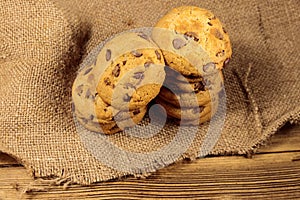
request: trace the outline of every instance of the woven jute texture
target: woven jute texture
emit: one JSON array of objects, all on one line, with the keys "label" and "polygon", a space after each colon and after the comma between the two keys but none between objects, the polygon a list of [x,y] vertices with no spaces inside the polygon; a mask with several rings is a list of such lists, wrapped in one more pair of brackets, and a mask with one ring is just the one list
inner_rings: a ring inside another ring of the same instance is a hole
[{"label": "woven jute texture", "polygon": [[[297,123],[300,119],[300,62],[299,58],[300,48],[299,25],[300,27],[300,3],[296,0],[286,1],[278,0],[254,1],[238,0],[227,1],[223,0],[209,1],[188,0],[183,2],[179,0],[155,0],[151,1],[133,0],[126,1],[110,0],[66,0],[60,1],[38,0],[1,0],[0,17],[0,150],[13,156],[23,163],[35,177],[66,178],[75,183],[85,184],[117,178],[129,174],[105,164],[95,157],[86,147],[75,125],[71,109],[71,88],[80,64],[97,45],[108,37],[126,30],[142,27],[152,27],[169,9],[182,5],[194,5],[211,10],[223,23],[230,35],[233,47],[233,57],[231,63],[225,70],[226,108],[226,118],[222,133],[216,145],[210,153],[214,155],[233,154],[245,154],[254,151],[282,126],[287,122]],[[139,152],[150,152],[162,148],[172,140],[174,132],[171,126],[151,138],[137,139],[122,133],[105,137],[112,143],[128,151]],[[202,125],[186,152],[173,162],[186,158],[194,159],[199,156],[199,149],[208,125]],[[169,163],[158,159],[156,165],[140,173],[151,172]],[[117,158],[119,155],[110,154],[110,149],[101,143],[103,151],[106,155]],[[121,167],[128,162],[117,162]]]}]

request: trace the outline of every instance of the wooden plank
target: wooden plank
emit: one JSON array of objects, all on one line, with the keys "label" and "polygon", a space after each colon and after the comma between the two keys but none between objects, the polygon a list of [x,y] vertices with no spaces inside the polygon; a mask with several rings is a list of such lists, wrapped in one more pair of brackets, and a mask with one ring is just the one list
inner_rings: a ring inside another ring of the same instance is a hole
[{"label": "wooden plank", "polygon": [[4,153],[0,152],[0,167],[3,167],[11,165],[18,165],[18,163],[15,159],[8,155]]},{"label": "wooden plank", "polygon": [[[300,126],[285,126],[281,131],[271,138],[269,145],[260,149],[253,159],[249,159],[234,156],[230,157],[215,157],[198,160],[194,162],[188,163],[175,164],[166,168],[161,170],[145,180],[141,179],[130,178],[120,182],[109,182],[94,185],[90,187],[72,186],[65,192],[62,187],[52,187],[49,192],[35,192],[31,195],[26,195],[25,198],[44,199],[57,199],[57,196],[70,199],[88,198],[134,198],[139,199],[144,196],[150,198],[154,197],[179,198],[189,198],[194,197],[198,199],[205,198],[238,199],[251,197],[256,198],[264,198],[273,196],[287,198],[300,197],[300,178]],[[5,199],[19,199],[23,189],[32,181],[26,170],[17,163],[17,161],[7,155],[2,153],[0,157],[0,200]],[[47,185],[39,184],[37,188],[42,188]]]},{"label": "wooden plank", "polygon": [[257,153],[286,152],[296,151],[300,151],[300,125],[293,126],[291,125],[286,125],[277,133],[271,137],[270,141],[267,142],[266,146],[262,146],[262,147],[258,149]]},{"label": "wooden plank", "polygon": [[[289,152],[287,153],[278,153],[260,154],[256,155],[251,159],[236,156],[226,157],[213,157],[204,159],[200,159],[194,162],[184,163],[178,163],[165,168],[145,179],[128,178],[121,181],[114,182],[114,181],[96,184],[89,187],[85,187],[77,185],[70,186],[69,190],[63,190],[63,186],[55,187],[52,186],[48,192],[36,192],[23,196],[29,199],[68,199],[80,199],[107,198],[130,199],[153,198],[167,198],[172,199],[176,198],[207,199],[277,199],[281,198],[290,199],[300,198],[300,161],[291,161],[296,157],[300,156],[300,152]],[[22,190],[32,179],[27,175],[25,168],[20,167],[12,167],[10,168],[0,168],[0,199],[18,199]],[[41,188],[46,185],[38,183],[37,187]]]}]

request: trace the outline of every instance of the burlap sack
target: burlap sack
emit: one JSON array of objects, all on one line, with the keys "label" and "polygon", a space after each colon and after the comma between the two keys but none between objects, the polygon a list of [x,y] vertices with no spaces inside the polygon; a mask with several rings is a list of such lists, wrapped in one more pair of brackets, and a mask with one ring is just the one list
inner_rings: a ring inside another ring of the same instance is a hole
[{"label": "burlap sack", "polygon": [[[71,110],[71,87],[80,63],[97,44],[116,33],[138,27],[150,27],[171,8],[181,5],[194,5],[210,9],[220,18],[231,36],[234,54],[230,66],[225,69],[227,104],[226,119],[221,136],[217,144],[210,153],[215,155],[232,154],[244,154],[252,152],[288,121],[295,122],[300,120],[300,82],[299,39],[297,29],[300,25],[299,11],[300,7],[299,1],[284,1],[278,0],[256,1],[223,1],[204,1],[190,0],[182,2],[178,0],[131,1],[105,0],[66,0],[53,2],[48,0],[30,1],[14,0],[1,0],[0,15],[0,111],[0,150],[15,157],[28,168],[35,177],[64,178],[74,183],[87,184],[119,177],[128,174],[101,163],[85,147],[75,127]],[[151,138],[144,140],[137,140],[123,134],[112,135],[107,138],[113,143],[129,151],[150,152],[167,144],[172,139],[173,133],[170,127]],[[199,148],[207,126],[203,126],[187,151],[178,160],[186,157],[194,159],[199,155]],[[163,160],[158,160],[154,168],[149,168],[141,173],[151,172],[166,165]],[[109,148],[105,153],[110,156]],[[127,164],[119,161],[118,165]]]}]

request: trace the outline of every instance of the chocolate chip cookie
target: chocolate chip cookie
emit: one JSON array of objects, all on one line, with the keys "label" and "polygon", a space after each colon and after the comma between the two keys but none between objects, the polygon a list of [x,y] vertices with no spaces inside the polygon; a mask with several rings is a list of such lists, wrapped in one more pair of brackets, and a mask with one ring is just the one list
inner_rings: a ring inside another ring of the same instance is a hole
[{"label": "chocolate chip cookie", "polygon": [[[204,9],[192,6],[183,6],[172,10],[159,20],[152,32],[152,38],[162,50],[166,64],[166,77],[164,85],[160,92],[158,102],[162,104],[166,109],[168,116],[175,119],[175,121],[180,121],[189,124],[198,124],[207,121],[215,112],[219,99],[218,93],[222,90],[223,84],[223,78],[222,69],[224,65],[228,63],[232,53],[229,37],[221,23],[211,12]],[[201,114],[200,120],[196,117],[198,110]],[[181,116],[184,112],[187,116]]]},{"label": "chocolate chip cookie", "polygon": [[115,133],[135,125],[142,120],[147,110],[147,105],[159,92],[165,78],[164,61],[161,51],[157,47],[146,34],[139,32],[127,32],[118,35],[106,43],[100,51],[95,62],[90,66],[85,66],[79,70],[78,74],[72,88],[73,107],[73,111],[79,123],[89,130],[109,134]]},{"label": "chocolate chip cookie", "polygon": [[182,54],[182,51],[187,51],[192,48],[191,43],[195,43],[199,45],[198,49],[193,49],[203,55],[203,51],[207,53],[210,61],[216,64],[217,69],[222,69],[223,65],[228,63],[232,53],[230,41],[227,32],[222,25],[219,19],[211,12],[205,9],[193,6],[181,6],[183,7],[174,8],[158,21],[153,31],[152,36],[153,40],[162,48],[167,65],[185,75],[201,75],[201,66],[204,63],[199,63],[193,66],[190,61],[189,54]]},{"label": "chocolate chip cookie", "polygon": [[97,91],[99,95],[103,100],[105,102],[120,110],[135,109],[141,107],[145,107],[152,99],[156,97],[159,92],[165,78],[164,61],[162,53],[158,47],[147,37],[138,33],[129,32],[115,37],[105,45],[97,58],[96,68],[104,69],[97,86]]}]

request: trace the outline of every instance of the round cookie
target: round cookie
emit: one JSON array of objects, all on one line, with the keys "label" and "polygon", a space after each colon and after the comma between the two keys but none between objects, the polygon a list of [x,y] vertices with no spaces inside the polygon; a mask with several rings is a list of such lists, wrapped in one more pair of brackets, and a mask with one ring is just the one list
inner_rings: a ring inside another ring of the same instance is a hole
[{"label": "round cookie", "polygon": [[96,68],[102,69],[101,77],[97,85],[97,91],[99,95],[105,103],[112,105],[116,108],[122,110],[133,109],[146,106],[152,99],[156,97],[165,78],[164,64],[164,60],[161,52],[154,42],[148,37],[139,33],[127,32],[115,37],[105,44],[97,57]]},{"label": "round cookie", "polygon": [[188,51],[193,48],[188,46],[194,42],[199,46],[193,50],[198,51],[203,55],[203,50],[208,54],[210,62],[212,62],[216,64],[217,69],[222,69],[223,65],[228,63],[232,53],[229,37],[218,18],[217,18],[209,11],[198,7],[190,6],[181,6],[183,7],[174,8],[158,21],[153,31],[152,36],[153,40],[160,46],[163,51],[165,59],[167,65],[185,75],[191,75],[195,76],[203,74],[202,73],[201,65],[204,63],[199,63],[199,66],[190,64],[190,53],[184,54],[183,51]]}]

